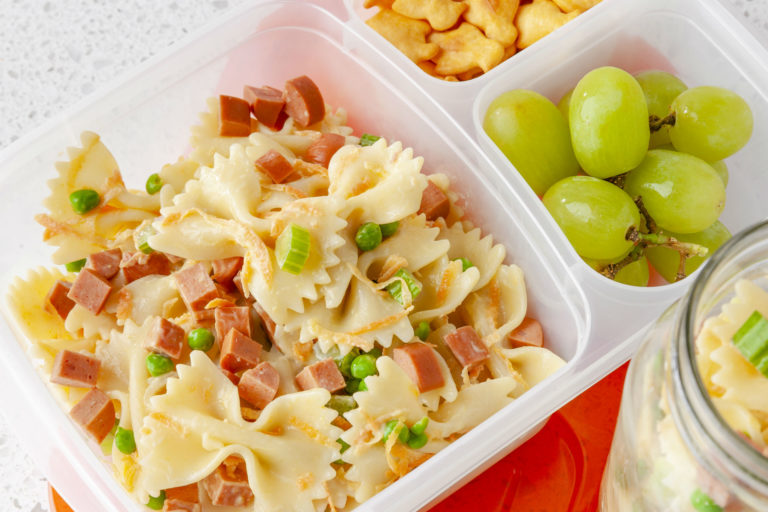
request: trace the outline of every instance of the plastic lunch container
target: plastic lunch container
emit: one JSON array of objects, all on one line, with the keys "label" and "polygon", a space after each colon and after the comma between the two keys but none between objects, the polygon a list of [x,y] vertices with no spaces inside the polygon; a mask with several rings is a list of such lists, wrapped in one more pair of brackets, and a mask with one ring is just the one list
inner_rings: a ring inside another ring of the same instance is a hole
[{"label": "plastic lunch container", "polygon": [[[764,119],[768,119],[768,53],[717,0],[607,0],[478,79],[452,84],[428,76],[363,22],[373,11],[364,11],[361,0],[307,2],[261,2],[236,8],[185,42],[147,62],[103,92],[92,97],[0,152],[0,230],[7,249],[0,252],[0,289],[4,295],[12,278],[37,265],[49,265],[50,249],[40,241],[41,229],[32,220],[47,193],[46,181],[54,175],[53,162],[66,158],[63,149],[78,144],[81,130],[97,131],[116,158],[129,185],[139,187],[145,177],[185,151],[190,129],[205,106],[205,98],[219,93],[239,95],[244,84],[282,84],[286,79],[306,73],[318,83],[328,104],[346,109],[356,133],[376,133],[403,142],[425,158],[425,172],[446,172],[464,199],[469,217],[508,248],[508,259],[524,268],[529,293],[530,311],[544,326],[548,347],[569,362],[565,367],[362,506],[358,510],[417,510],[429,506],[530,437],[552,412],[631,356],[645,328],[692,283],[692,279],[657,288],[633,288],[607,280],[583,264],[533,192],[483,132],[480,124],[486,107],[497,94],[512,88],[532,88],[557,101],[586,71],[605,64],[619,65],[631,72],[656,68],[675,72],[689,85],[719,85],[738,92],[751,106],[757,123],[750,144],[727,161],[731,173],[727,205],[721,219],[734,232],[766,216],[768,208],[761,195],[768,187],[768,175],[761,167],[768,159]],[[5,319],[0,322],[1,363],[0,392],[12,426],[43,472],[75,510],[143,511],[143,507],[132,502],[48,391]]]}]

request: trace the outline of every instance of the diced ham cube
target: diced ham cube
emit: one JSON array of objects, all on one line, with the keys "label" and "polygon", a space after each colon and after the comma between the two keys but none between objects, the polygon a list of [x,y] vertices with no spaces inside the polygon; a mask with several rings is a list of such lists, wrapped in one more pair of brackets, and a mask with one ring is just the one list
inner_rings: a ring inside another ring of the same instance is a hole
[{"label": "diced ham cube", "polygon": [[276,369],[269,362],[262,362],[257,366],[244,372],[240,378],[238,385],[239,396],[256,407],[262,409],[275,398],[279,387],[280,377]]},{"label": "diced ham cube", "polygon": [[224,375],[235,385],[237,386],[239,382],[239,377],[237,374],[230,371],[222,368],[221,370]]},{"label": "diced ham cube", "polygon": [[418,214],[425,214],[427,220],[433,221],[440,217],[446,217],[450,211],[450,202],[448,196],[438,187],[432,181],[428,180],[428,184],[423,193],[421,202]]},{"label": "diced ham cube", "polygon": [[251,129],[250,106],[248,102],[240,98],[226,95],[219,95],[219,135],[224,136],[231,136],[244,137],[250,135]]},{"label": "diced ham cube", "polygon": [[94,357],[65,349],[61,351],[56,355],[50,377],[50,381],[54,383],[72,387],[95,387],[101,363],[100,360]]},{"label": "diced ham cube", "polygon": [[67,297],[91,312],[97,316],[103,308],[112,289],[111,284],[105,279],[93,271],[86,269],[82,269],[68,292]]},{"label": "diced ham cube", "polygon": [[299,126],[303,128],[323,120],[325,116],[325,105],[320,91],[316,84],[307,76],[301,76],[285,82],[285,95],[286,101],[285,110],[290,117],[294,119],[295,123]]},{"label": "diced ham cube", "polygon": [[332,157],[338,150],[346,144],[346,138],[342,135],[330,133],[323,133],[320,137],[313,142],[308,148],[305,154],[305,160],[310,162],[319,164],[327,168]]},{"label": "diced ham cube", "polygon": [[149,254],[145,254],[141,252],[129,253],[125,253],[121,262],[120,267],[125,280],[126,284],[148,275],[169,275],[172,270],[172,264],[168,256],[163,253],[155,251]]},{"label": "diced ham cube", "polygon": [[240,457],[229,456],[208,476],[201,482],[212,504],[218,506],[244,507],[253,501],[254,497],[247,478],[247,469],[244,461]]},{"label": "diced ham cube", "polygon": [[201,512],[201,507],[199,493],[199,488],[197,482],[184,486],[166,489],[165,492],[166,498],[163,505],[163,512]]},{"label": "diced ham cube", "polygon": [[70,415],[74,421],[80,425],[97,443],[101,443],[110,432],[115,424],[115,409],[113,404],[109,397],[103,392],[97,388],[93,388],[70,410]]},{"label": "diced ham cube", "polygon": [[83,267],[86,269],[92,270],[104,278],[108,280],[115,276],[119,270],[122,259],[122,251],[118,248],[107,250],[92,254],[87,257],[86,265]]},{"label": "diced ham cube", "polygon": [[244,261],[242,257],[230,257],[232,258],[221,259],[212,261],[212,266],[213,272],[211,278],[217,283],[223,286],[229,290],[231,290],[233,286],[233,279],[241,269]]},{"label": "diced ham cube", "polygon": [[394,349],[393,354],[393,359],[405,372],[409,377],[417,386],[420,392],[425,392],[442,387],[445,383],[443,375],[435,351],[430,345],[423,343],[410,343],[399,348]]},{"label": "diced ham cube", "polygon": [[175,277],[179,291],[184,302],[190,311],[196,311],[203,310],[210,301],[218,297],[218,292],[215,284],[206,271],[202,264],[198,263],[175,273]]},{"label": "diced ham cube", "polygon": [[163,354],[175,360],[179,359],[182,353],[185,337],[185,332],[183,328],[172,322],[162,317],[157,317],[153,322],[148,333],[143,343],[143,347],[151,351]]},{"label": "diced ham cube", "polygon": [[346,383],[334,360],[329,358],[310,365],[306,367],[297,374],[295,378],[297,384],[302,390],[306,390],[316,388],[323,388],[333,393],[345,387]]},{"label": "diced ham cube", "polygon": [[445,336],[444,340],[456,358],[462,366],[472,366],[488,359],[490,354],[487,348],[473,327],[469,326],[464,326],[459,328],[455,331]]},{"label": "diced ham cube", "polygon": [[65,320],[71,310],[75,305],[74,301],[68,297],[72,284],[66,281],[58,280],[52,287],[45,299],[45,309],[50,312],[56,314]]},{"label": "diced ham cube", "polygon": [[221,368],[234,373],[256,367],[260,361],[263,347],[257,342],[235,329],[231,329],[225,337],[221,345],[220,362]]},{"label": "diced ham cube", "polygon": [[258,304],[254,302],[253,307],[260,318],[264,330],[268,337],[270,341],[274,344],[274,338],[276,326],[275,322],[271,318],[262,307]]},{"label": "diced ham cube", "polygon": [[541,347],[543,344],[543,333],[541,324],[536,320],[529,317],[525,317],[521,324],[506,337],[513,348],[525,346],[530,346]]},{"label": "diced ham cube", "polygon": [[245,335],[251,337],[250,313],[249,308],[244,306],[238,306],[234,307],[222,307],[216,308],[214,312],[216,336],[220,341],[229,333],[231,329],[235,329]]},{"label": "diced ham cube", "polygon": [[252,113],[257,120],[267,126],[273,128],[277,127],[280,117],[284,110],[285,103],[282,92],[272,87],[266,86],[259,88],[245,85],[243,94],[244,98],[250,105]]},{"label": "diced ham cube", "polygon": [[255,164],[263,170],[275,183],[281,183],[287,179],[294,171],[293,167],[289,161],[280,153],[273,149],[271,149],[256,160]]}]

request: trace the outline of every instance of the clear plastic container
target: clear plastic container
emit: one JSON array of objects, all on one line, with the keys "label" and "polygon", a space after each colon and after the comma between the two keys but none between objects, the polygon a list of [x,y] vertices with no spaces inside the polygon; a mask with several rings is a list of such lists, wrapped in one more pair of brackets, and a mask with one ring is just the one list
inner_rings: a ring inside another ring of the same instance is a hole
[{"label": "clear plastic container", "polygon": [[[753,512],[768,510],[768,460],[724,421],[701,378],[698,336],[706,319],[720,314],[721,310],[735,295],[734,285],[741,278],[768,290],[768,223],[762,223],[735,236],[713,256],[686,296],[663,314],[632,361],[627,375],[620,414],[601,490],[601,510],[607,512],[633,512],[667,510],[686,512],[726,510]],[[703,506],[707,499],[712,500],[709,507]]]},{"label": "clear plastic container", "polygon": [[[426,75],[363,23],[362,1],[317,0],[312,2],[262,2],[238,7],[177,46],[161,54],[0,153],[0,232],[9,245],[0,255],[0,289],[4,295],[11,278],[37,265],[49,265],[51,250],[41,242],[41,228],[34,223],[56,160],[64,158],[64,147],[78,144],[78,134],[85,129],[98,132],[117,160],[129,186],[140,187],[141,179],[186,150],[188,131],[208,97],[220,93],[239,94],[243,84],[278,84],[305,73],[318,83],[328,104],[346,109],[355,132],[377,133],[402,141],[425,159],[425,172],[443,172],[452,178],[473,221],[508,247],[508,259],[525,270],[531,314],[542,322],[548,347],[569,362],[561,370],[365,504],[360,510],[420,510],[465,482],[528,438],[555,410],[631,356],[645,326],[686,290],[692,280],[658,288],[635,289],[604,279],[582,263],[532,191],[481,130],[480,120],[488,103],[501,91],[516,87],[534,88],[556,100],[587,70],[610,63],[634,70],[657,67],[675,70],[688,84],[714,84],[731,88],[748,100],[757,120],[752,142],[729,162],[731,176],[724,222],[733,232],[766,215],[758,195],[768,184],[768,175],[761,173],[759,163],[768,160],[768,147],[760,144],[767,130],[760,120],[768,118],[768,54],[716,0],[607,0],[478,79],[461,83],[445,83]],[[9,323],[0,321],[2,406],[11,412],[12,426],[45,474],[75,510],[142,510],[128,498],[48,391]]]}]

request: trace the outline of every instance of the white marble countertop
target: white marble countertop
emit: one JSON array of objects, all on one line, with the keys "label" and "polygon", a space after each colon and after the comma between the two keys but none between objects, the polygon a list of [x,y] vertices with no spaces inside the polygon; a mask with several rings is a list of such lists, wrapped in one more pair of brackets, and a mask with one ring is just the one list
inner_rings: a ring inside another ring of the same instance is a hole
[{"label": "white marble countertop", "polygon": [[[247,0],[169,0],[158,2],[146,0],[122,0],[118,2],[107,0],[0,0],[0,150],[22,135],[105,84],[116,75],[143,61],[204,24],[213,17]],[[48,510],[45,480],[8,428],[6,415],[12,412],[0,410],[0,512],[40,512]],[[768,44],[768,0],[722,0],[755,29],[757,37]]]}]

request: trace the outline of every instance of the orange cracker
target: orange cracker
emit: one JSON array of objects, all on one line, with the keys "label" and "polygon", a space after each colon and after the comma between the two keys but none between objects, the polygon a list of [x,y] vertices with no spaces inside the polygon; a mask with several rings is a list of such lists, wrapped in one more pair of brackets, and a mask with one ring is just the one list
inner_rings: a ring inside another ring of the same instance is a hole
[{"label": "orange cracker", "polygon": [[469,7],[464,14],[464,19],[483,30],[486,36],[499,42],[506,47],[514,45],[518,32],[514,24],[514,19],[519,6],[519,0],[464,0]]},{"label": "orange cracker", "polygon": [[579,15],[581,11],[573,11],[569,13],[564,13],[550,0],[534,0],[533,3],[524,5],[520,7],[515,21],[519,32],[517,46],[520,50],[526,48]]},{"label": "orange cracker", "polygon": [[431,33],[431,27],[427,22],[406,17],[391,10],[381,10],[366,21],[368,25],[389,41],[413,61],[417,62],[429,60],[436,56],[439,51],[437,44],[426,41],[427,34]]},{"label": "orange cracker", "polygon": [[486,72],[502,61],[504,54],[504,46],[497,41],[488,38],[474,25],[464,22],[455,30],[439,33],[434,31],[429,37],[429,41],[438,44],[442,52],[432,60],[436,63],[436,73],[443,75],[454,75],[466,72],[478,67]]},{"label": "orange cracker", "polygon": [[601,2],[601,0],[554,0],[554,3],[563,11],[567,13],[578,10],[584,11],[588,9]]},{"label": "orange cracker", "polygon": [[382,9],[390,9],[394,0],[364,0],[363,7],[367,9],[374,7],[378,7]]},{"label": "orange cracker", "polygon": [[441,31],[446,30],[454,26],[467,7],[463,2],[459,2],[452,0],[394,0],[392,7],[393,10],[405,16],[417,19],[426,19],[434,30]]}]

